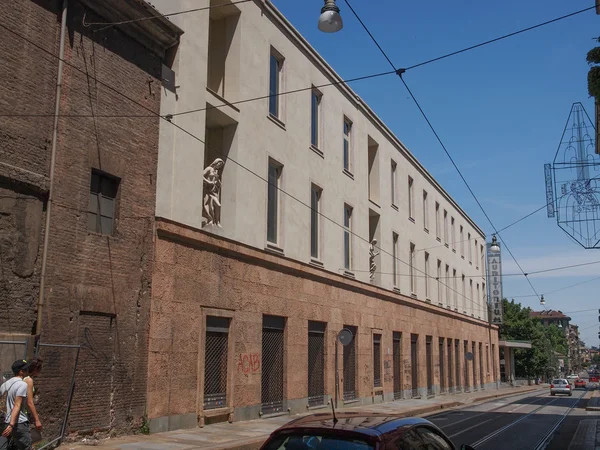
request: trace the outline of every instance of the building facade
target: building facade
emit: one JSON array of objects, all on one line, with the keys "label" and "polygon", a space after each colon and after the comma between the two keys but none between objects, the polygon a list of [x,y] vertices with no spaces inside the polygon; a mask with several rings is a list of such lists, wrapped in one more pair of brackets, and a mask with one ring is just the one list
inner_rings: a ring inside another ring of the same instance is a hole
[{"label": "building facade", "polygon": [[[489,324],[486,298],[485,235],[366,104],[343,81],[269,1],[239,3],[204,0],[196,6],[210,9],[171,18],[185,32],[173,60],[172,87],[163,91],[161,114],[170,119],[161,123],[157,181],[155,253],[148,364],[148,412],[151,430],[168,430],[221,420],[245,420],[275,413],[294,413],[325,406],[332,398],[338,405],[375,402],[495,386],[498,379],[498,328]],[[186,10],[185,1],[154,1],[162,13]],[[336,336],[345,327],[353,334],[349,346],[336,345]]]},{"label": "building facade", "polygon": [[558,370],[566,375],[581,370],[583,362],[582,355],[582,349],[584,345],[579,338],[579,329],[577,325],[571,323],[571,318],[560,311],[552,310],[546,310],[542,311],[533,311],[530,313],[532,317],[541,321],[542,325],[547,326],[553,325],[559,327],[564,333],[567,343],[567,353],[563,359],[563,363]]},{"label": "building facade", "polygon": [[[2,374],[10,373],[10,365],[17,357],[32,356],[32,336],[36,335],[38,354],[44,361],[44,368],[37,382],[41,398],[39,405],[46,435],[56,437],[65,416],[73,375],[76,381],[67,431],[80,432],[115,430],[132,431],[139,427],[145,412],[147,355],[157,165],[162,68],[168,49],[177,43],[181,30],[162,18],[97,31],[101,24],[159,16],[148,4],[140,1],[40,1],[20,0],[0,5],[0,80],[0,252],[0,301],[4,312],[0,318]],[[40,295],[41,276],[44,271],[45,287]]]}]

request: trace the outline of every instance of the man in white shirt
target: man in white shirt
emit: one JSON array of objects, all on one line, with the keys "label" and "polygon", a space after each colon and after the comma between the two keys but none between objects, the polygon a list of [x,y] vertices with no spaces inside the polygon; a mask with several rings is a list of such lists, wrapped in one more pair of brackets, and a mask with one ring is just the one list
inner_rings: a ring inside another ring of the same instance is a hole
[{"label": "man in white shirt", "polygon": [[30,427],[27,416],[24,411],[26,408],[27,384],[22,379],[28,374],[29,363],[25,360],[17,360],[12,365],[12,369],[14,377],[8,380],[0,386],[0,395],[6,395],[6,412],[4,428],[0,438],[0,450],[7,450],[8,444],[12,439],[13,446],[18,450],[29,450],[31,446],[31,442]]}]

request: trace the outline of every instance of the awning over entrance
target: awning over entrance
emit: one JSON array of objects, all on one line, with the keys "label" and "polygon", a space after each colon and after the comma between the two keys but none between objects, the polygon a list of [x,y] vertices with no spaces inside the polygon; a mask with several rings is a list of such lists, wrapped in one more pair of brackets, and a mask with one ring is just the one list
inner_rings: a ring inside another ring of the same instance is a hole
[{"label": "awning over entrance", "polygon": [[500,340],[499,343],[499,347],[504,350],[504,372],[506,377],[506,381],[513,385],[514,385],[515,375],[514,349],[528,349],[532,348],[532,344],[528,341],[514,340]]}]

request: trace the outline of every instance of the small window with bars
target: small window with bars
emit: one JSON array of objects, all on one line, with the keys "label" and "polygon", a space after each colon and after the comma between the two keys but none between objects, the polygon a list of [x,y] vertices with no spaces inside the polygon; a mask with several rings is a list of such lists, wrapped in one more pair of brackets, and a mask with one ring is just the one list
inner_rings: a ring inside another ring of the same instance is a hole
[{"label": "small window with bars", "polygon": [[374,387],[382,387],[381,370],[381,334],[373,334],[373,361],[374,373],[373,371],[374,377]]},{"label": "small window with bars", "polygon": [[221,408],[227,406],[227,373],[229,318],[219,317],[207,316],[206,321],[206,328],[204,376],[204,409],[212,409]]}]

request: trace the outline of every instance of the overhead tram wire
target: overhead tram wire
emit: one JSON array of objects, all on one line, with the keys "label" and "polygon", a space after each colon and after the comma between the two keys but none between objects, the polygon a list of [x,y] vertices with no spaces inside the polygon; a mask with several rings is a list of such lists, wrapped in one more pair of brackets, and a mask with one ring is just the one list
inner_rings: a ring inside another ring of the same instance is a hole
[{"label": "overhead tram wire", "polygon": [[[462,49],[427,61],[410,66],[403,70],[408,70],[475,49],[491,43],[535,29],[584,12],[596,8],[590,7],[523,29],[471,46]],[[313,90],[315,88],[321,88],[343,84],[395,74],[398,72],[395,68],[393,71],[387,71],[324,84],[296,89],[279,93],[275,96],[280,96]],[[268,99],[271,95],[265,95],[219,105],[215,105],[164,115],[167,117],[173,117],[183,115],[245,103]],[[0,114],[0,117],[53,117],[55,114]],[[96,115],[97,118],[108,117],[124,117],[131,118],[155,117],[151,115]],[[62,114],[58,117],[91,117],[91,115],[76,115]],[[200,9],[194,9],[166,15],[167,16],[194,12]],[[87,26],[100,24],[105,26],[105,23],[86,23]],[[158,18],[163,16],[148,18],[148,20]],[[386,58],[391,64],[391,59],[390,61],[386,54]],[[114,23],[110,26],[120,23]],[[351,9],[353,8],[347,3]]]},{"label": "overhead tram wire", "polygon": [[[76,73],[79,73],[85,77],[91,79],[132,103],[149,112],[155,117],[162,119],[204,145],[204,146],[225,157],[230,161],[238,166],[266,183],[269,183],[267,179],[240,163],[230,157],[223,154],[222,151],[207,144],[201,139],[186,129],[155,112],[150,108],[140,103],[98,78],[88,74],[83,70],[48,50],[45,49],[21,34],[1,23],[0,27],[15,35],[37,49],[61,61],[66,65],[74,69]],[[319,216],[337,226],[363,242],[370,244],[369,240],[348,229],[341,224],[319,212]],[[311,206],[298,198],[277,186],[274,186],[277,190],[291,199],[312,210]],[[406,262],[380,247],[374,246],[381,252],[410,267],[410,263]],[[465,295],[444,284],[444,287],[455,293],[462,298],[478,306],[476,302],[470,299]],[[435,280],[435,277],[427,274],[413,265],[413,270],[422,273]],[[482,312],[485,309],[479,308]]]},{"label": "overhead tram wire", "polygon": [[432,131],[441,146],[476,202],[486,218],[501,241],[504,247],[508,252],[527,280],[531,288],[538,298],[540,297],[527,274],[523,269],[510,249],[502,237],[498,232],[492,221],[458,167],[426,114],[410,89],[402,76],[406,69],[397,69],[391,60],[382,48],[351,5],[348,0],[344,0],[352,12],[383,55],[391,66],[396,72]]},{"label": "overhead tram wire", "polygon": [[[562,291],[563,290],[578,286],[592,282],[598,280],[600,280],[600,277],[594,277],[594,278],[583,281],[550,291],[547,292],[543,292],[542,295],[547,295]],[[535,295],[518,295],[516,296],[508,296],[512,299],[519,298],[524,298],[535,297]]]}]

